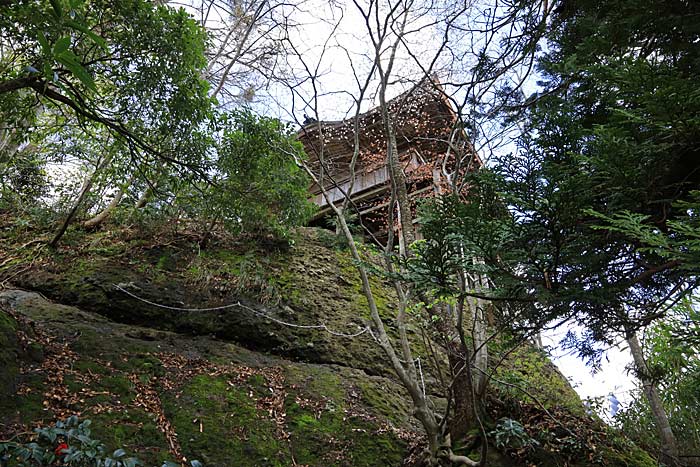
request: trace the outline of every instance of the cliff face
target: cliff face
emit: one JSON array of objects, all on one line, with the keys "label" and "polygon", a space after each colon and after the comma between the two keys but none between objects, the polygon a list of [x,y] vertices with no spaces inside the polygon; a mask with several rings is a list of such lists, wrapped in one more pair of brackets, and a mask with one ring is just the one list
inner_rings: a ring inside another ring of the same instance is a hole
[{"label": "cliff face", "polygon": [[34,293],[11,290],[0,293],[0,299],[14,310],[21,326],[31,331],[23,336],[26,343],[41,347],[43,357],[32,362],[23,362],[17,387],[18,395],[4,400],[2,413],[5,425],[60,418],[76,413],[91,420],[95,437],[114,447],[121,446],[138,455],[146,465],[157,465],[180,454],[212,466],[254,465],[267,466],[306,465],[400,465],[411,437],[407,403],[398,396],[388,406],[373,401],[386,401],[382,394],[400,394],[400,389],[390,379],[368,376],[364,372],[347,367],[298,363],[247,350],[237,345],[207,337],[184,336],[170,332],[116,323],[96,314],[50,302]]},{"label": "cliff face", "polygon": [[[76,240],[57,252],[17,248],[3,279],[11,279],[13,288],[0,292],[0,422],[3,436],[23,431],[24,427],[74,414],[93,420],[94,436],[113,448],[124,447],[152,466],[181,456],[202,461],[205,466],[409,466],[421,441],[408,399],[367,330],[367,316],[360,284],[348,255],[333,247],[333,238],[323,231],[301,229],[290,249],[260,242],[216,243],[203,252],[181,235],[158,241],[128,232],[101,232]],[[520,420],[537,443],[526,451],[510,446],[491,449],[491,465],[652,465],[649,457],[587,416],[576,394],[541,352],[525,346],[509,353],[497,371],[489,401],[490,425],[502,417]],[[381,312],[390,317],[392,306],[392,288],[373,277]],[[423,367],[427,390],[434,388],[435,368]],[[420,338],[415,351],[426,362],[430,360]],[[2,238],[0,247],[11,248],[10,239]],[[494,342],[492,353],[498,356],[500,343]],[[436,404],[445,403],[436,392]]]}]

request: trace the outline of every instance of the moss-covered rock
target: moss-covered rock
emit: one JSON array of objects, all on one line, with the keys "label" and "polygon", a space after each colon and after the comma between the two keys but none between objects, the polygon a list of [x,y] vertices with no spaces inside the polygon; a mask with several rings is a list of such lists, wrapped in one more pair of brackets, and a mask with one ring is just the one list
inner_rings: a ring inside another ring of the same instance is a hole
[{"label": "moss-covered rock", "polygon": [[[0,313],[0,363],[0,374],[17,383],[0,391],[0,423],[29,425],[75,413],[93,420],[94,434],[111,448],[126,447],[151,466],[183,457],[200,460],[207,466],[399,466],[421,431],[411,415],[411,404],[367,329],[367,305],[350,254],[334,248],[314,229],[300,229],[293,245],[288,250],[268,249],[252,241],[212,243],[206,251],[182,238],[154,245],[139,236],[120,238],[106,232],[71,239],[69,248],[36,251],[31,263],[39,266],[13,273],[14,284],[41,292],[55,302],[23,291],[0,291],[0,296],[20,315],[34,320],[37,331],[18,347],[16,321]],[[607,431],[584,412],[580,399],[544,353],[526,345],[514,350],[497,339],[490,342],[489,353],[501,363],[492,380],[485,429],[491,433],[500,417],[517,419],[540,445],[527,451],[490,449],[489,460],[494,467],[521,466],[647,465],[648,455]],[[375,296],[391,337],[396,334],[391,317],[396,300],[394,290],[379,277],[370,277]],[[422,374],[438,408],[446,405],[422,339],[415,339],[414,354],[423,361]],[[477,455],[478,447],[467,442],[457,450],[462,454]],[[27,364],[17,364],[18,351]]]},{"label": "moss-covered rock", "polygon": [[16,390],[16,381],[18,366],[18,344],[16,336],[16,322],[8,313],[0,308],[0,397],[4,396],[6,398],[10,395],[14,394]]},{"label": "moss-covered rock", "polygon": [[[386,374],[390,370],[368,332],[355,338],[344,338],[309,326],[326,326],[331,332],[352,335],[363,331],[368,321],[364,295],[348,254],[325,247],[313,229],[301,229],[296,243],[287,251],[262,251],[258,245],[250,242],[223,246],[214,246],[203,252],[188,244],[143,249],[137,254],[118,254],[112,249],[110,256],[104,256],[100,245],[88,244],[83,248],[61,250],[44,258],[45,264],[41,269],[18,275],[13,281],[19,286],[38,291],[57,302],[81,307],[119,322],[196,335],[211,335],[238,343],[252,349],[308,362],[331,363],[363,369],[372,374]],[[377,278],[371,278],[381,313],[387,315],[394,299],[393,289]],[[155,306],[147,302],[175,308],[192,309],[225,307],[208,311],[185,311]],[[125,243],[122,248],[127,251],[131,246]]]},{"label": "moss-covered rock", "polygon": [[506,354],[505,359],[495,358],[499,363],[498,367],[493,369],[494,373],[491,384],[492,388],[498,393],[500,399],[525,400],[529,398],[532,403],[540,404],[548,410],[554,407],[563,408],[576,415],[585,415],[584,406],[579,396],[566,379],[551,361],[544,351],[530,345],[520,345],[514,348],[506,346],[503,350],[496,340],[493,345],[495,353],[499,351]]},{"label": "moss-covered rock", "polygon": [[[123,447],[138,456],[147,465],[161,465],[164,460],[174,461],[180,456],[199,460],[209,467],[238,465],[253,466],[287,466],[292,464],[315,466],[398,466],[406,454],[407,438],[417,436],[399,386],[388,378],[367,376],[363,371],[344,366],[311,364],[288,361],[250,351],[236,345],[206,337],[189,337],[174,333],[112,322],[98,315],[72,307],[50,303],[36,294],[19,291],[4,291],[0,296],[12,304],[16,312],[36,322],[36,341],[47,341],[47,353],[61,353],[65,358],[50,358],[25,369],[33,378],[23,378],[22,400],[34,404],[36,408],[23,407],[12,415],[2,412],[0,424],[9,420],[30,425],[48,422],[74,412],[92,420],[94,438],[102,440],[109,449]],[[398,402],[392,403],[380,397],[387,389]],[[60,372],[61,380],[51,377]]]}]

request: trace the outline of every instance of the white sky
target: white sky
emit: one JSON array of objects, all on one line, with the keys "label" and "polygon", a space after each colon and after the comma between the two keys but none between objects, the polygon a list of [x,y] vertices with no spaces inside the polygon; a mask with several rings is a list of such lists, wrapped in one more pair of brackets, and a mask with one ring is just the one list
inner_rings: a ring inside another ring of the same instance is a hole
[{"label": "white sky", "polygon": [[625,404],[631,402],[630,393],[635,387],[635,382],[628,372],[628,368],[632,361],[631,354],[624,344],[609,349],[603,358],[600,370],[594,373],[585,363],[572,352],[567,352],[559,347],[559,342],[564,336],[569,328],[563,327],[559,329],[542,334],[543,345],[551,349],[550,354],[554,362],[582,399],[591,398],[606,397],[604,407],[608,412],[610,408],[608,398],[609,394],[614,394],[621,404]]}]

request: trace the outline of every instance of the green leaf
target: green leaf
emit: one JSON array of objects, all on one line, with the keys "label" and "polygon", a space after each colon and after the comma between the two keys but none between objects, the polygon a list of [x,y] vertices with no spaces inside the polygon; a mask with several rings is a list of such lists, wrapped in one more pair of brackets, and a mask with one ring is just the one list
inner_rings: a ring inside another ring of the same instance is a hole
[{"label": "green leaf", "polygon": [[47,55],[51,54],[51,48],[43,32],[39,32],[37,35],[37,39],[41,46],[43,52]]},{"label": "green leaf", "polygon": [[107,43],[105,39],[96,34],[83,24],[80,23],[74,20],[69,20],[64,23],[70,27],[87,35],[93,42],[107,52],[109,49]]},{"label": "green leaf", "polygon": [[123,449],[119,448],[113,452],[113,457],[117,458],[122,457],[126,454],[126,451]]},{"label": "green leaf", "polygon": [[42,67],[44,75],[47,79],[52,79],[54,74],[53,69],[50,63],[46,62],[45,62]]},{"label": "green leaf", "polygon": [[94,92],[98,91],[93,79],[78,61],[76,56],[70,50],[66,50],[60,55],[55,57],[57,61],[63,65],[81,81],[86,87]]},{"label": "green leaf", "polygon": [[55,17],[59,19],[63,17],[63,9],[60,0],[51,0],[51,4],[53,8],[55,16]]},{"label": "green leaf", "polygon": [[68,36],[64,36],[56,41],[53,47],[53,51],[54,55],[58,55],[66,51],[70,46],[71,42],[71,38]]},{"label": "green leaf", "polygon": [[19,447],[16,452],[18,457],[25,461],[29,460],[31,457],[31,451],[28,449],[23,447]]}]

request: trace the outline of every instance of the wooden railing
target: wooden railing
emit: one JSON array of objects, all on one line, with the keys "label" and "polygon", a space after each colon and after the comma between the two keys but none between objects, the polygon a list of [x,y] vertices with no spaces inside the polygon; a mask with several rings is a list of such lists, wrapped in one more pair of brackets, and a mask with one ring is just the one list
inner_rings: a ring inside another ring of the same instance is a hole
[{"label": "wooden railing", "polygon": [[[386,184],[389,180],[389,175],[387,167],[385,166],[365,174],[356,175],[351,197],[355,197],[365,191]],[[333,182],[326,179],[326,187],[329,197],[333,203],[337,203],[343,199],[350,188],[350,180],[348,179],[341,182],[336,181],[337,185],[331,188]],[[315,193],[311,201],[323,208],[328,205],[324,196],[319,192]]]}]

